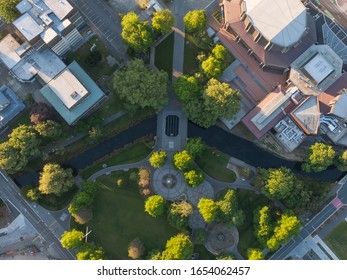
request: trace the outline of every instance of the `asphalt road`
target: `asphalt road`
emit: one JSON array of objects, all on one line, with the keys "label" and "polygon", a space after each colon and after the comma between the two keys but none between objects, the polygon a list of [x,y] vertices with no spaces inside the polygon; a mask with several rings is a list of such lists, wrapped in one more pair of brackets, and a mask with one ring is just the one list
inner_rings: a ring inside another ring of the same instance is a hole
[{"label": "asphalt road", "polygon": [[[328,204],[313,218],[303,227],[299,235],[283,246],[273,255],[270,259],[278,260],[283,259],[297,246],[308,236],[314,232],[340,208],[335,208],[333,201]],[[345,176],[340,182],[341,187],[337,193],[337,197],[347,206],[347,181]]]},{"label": "asphalt road", "polygon": [[73,260],[74,256],[67,250],[62,247],[60,241],[54,235],[51,230],[41,219],[30,206],[23,198],[20,194],[18,187],[15,184],[3,171],[0,171],[0,196],[4,202],[10,201],[26,218],[33,226],[50,247],[54,247],[54,249],[61,257],[61,259],[68,260]]},{"label": "asphalt road", "polygon": [[126,56],[126,46],[122,43],[120,18],[114,8],[109,5],[106,1],[100,0],[69,0],[79,11],[84,17],[92,28],[95,33],[99,35],[99,36],[109,48],[111,52],[112,52],[117,56],[118,60],[123,60]]},{"label": "asphalt road", "polygon": [[[346,29],[347,29],[347,4],[346,0],[337,0],[333,1],[329,0],[319,0],[320,5],[319,8],[321,11],[329,16],[329,13],[333,16],[336,22]],[[310,1],[316,6],[318,1],[312,0],[314,1]]]}]

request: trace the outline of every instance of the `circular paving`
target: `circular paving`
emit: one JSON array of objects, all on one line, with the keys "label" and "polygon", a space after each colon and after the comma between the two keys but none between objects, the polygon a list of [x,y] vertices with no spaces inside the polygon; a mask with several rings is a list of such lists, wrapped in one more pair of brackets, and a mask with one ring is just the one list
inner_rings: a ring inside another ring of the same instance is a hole
[{"label": "circular paving", "polygon": [[196,187],[192,187],[187,189],[187,196],[188,200],[192,205],[197,206],[198,203],[201,198],[213,198],[214,194],[214,192],[213,188],[210,183],[205,180],[200,186]]},{"label": "circular paving", "polygon": [[156,194],[161,195],[164,199],[173,201],[180,197],[184,193],[186,186],[185,180],[184,179],[182,173],[174,169],[171,165],[171,163],[169,163],[154,171],[152,184],[153,190]]},{"label": "circular paving", "polygon": [[223,253],[228,253],[232,252],[236,250],[239,239],[239,235],[238,231],[236,227],[229,227],[223,224],[211,223],[208,227],[208,239],[205,246],[210,252],[216,255]]}]

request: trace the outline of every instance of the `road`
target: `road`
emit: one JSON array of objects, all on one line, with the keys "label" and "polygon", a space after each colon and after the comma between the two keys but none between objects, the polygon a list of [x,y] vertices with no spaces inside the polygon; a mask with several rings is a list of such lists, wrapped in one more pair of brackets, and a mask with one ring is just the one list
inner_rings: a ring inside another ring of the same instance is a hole
[{"label": "road", "polygon": [[113,7],[110,6],[106,1],[100,0],[69,0],[79,11],[84,17],[92,28],[95,33],[101,38],[113,53],[117,56],[118,60],[121,60],[127,57],[126,52],[126,46],[122,43],[121,32],[122,28],[120,22],[121,22],[120,18]]},{"label": "road", "polygon": [[21,195],[18,188],[9,176],[4,172],[0,170],[0,196],[5,203],[9,202],[17,208],[19,212],[23,214],[27,220],[28,220],[50,247],[53,247],[55,251],[59,254],[61,259],[71,260],[75,259],[73,255],[67,250],[62,247],[59,239],[57,239],[49,227],[41,219],[24,199]]},{"label": "road", "polygon": [[329,203],[313,218],[303,227],[299,235],[294,238],[288,243],[281,247],[270,259],[278,260],[285,259],[288,254],[300,244],[303,240],[314,232],[326,221],[344,205],[347,205],[347,175],[338,183],[341,186],[337,193],[337,197],[335,198]]},{"label": "road", "polygon": [[329,0],[322,0],[316,1],[318,0],[312,0],[314,1],[310,1],[315,5],[317,5],[319,1],[319,3],[318,8],[324,13],[331,17],[332,16],[338,24],[339,24],[346,29],[347,29],[347,1],[345,0],[337,0],[333,1]]}]

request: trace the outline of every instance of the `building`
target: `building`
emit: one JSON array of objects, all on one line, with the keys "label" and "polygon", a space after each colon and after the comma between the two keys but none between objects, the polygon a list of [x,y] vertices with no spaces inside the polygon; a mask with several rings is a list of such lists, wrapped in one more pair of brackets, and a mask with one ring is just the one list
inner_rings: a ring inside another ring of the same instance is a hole
[{"label": "building", "polygon": [[16,7],[22,15],[12,23],[17,30],[17,34],[34,49],[39,51],[39,50],[47,45],[54,52],[59,56],[63,55],[72,48],[79,44],[82,40],[82,36],[79,32],[77,28],[83,25],[83,20],[79,14],[67,0],[23,0],[16,5]]},{"label": "building", "polygon": [[305,50],[311,45],[316,42],[316,31],[313,18],[308,14],[306,9],[300,0],[224,0],[222,6],[224,17],[224,24],[223,29],[229,34],[231,39],[235,41],[243,47],[258,63],[260,67],[267,71],[273,71],[282,73],[287,70],[290,64]]},{"label": "building", "polygon": [[80,67],[78,63],[74,61],[74,62],[67,66],[63,71],[44,86],[40,91],[43,95],[62,117],[69,125],[73,125],[77,123],[77,121],[91,112],[98,106],[105,97],[104,93],[101,90],[82,68]]},{"label": "building", "polygon": [[2,128],[6,126],[12,119],[22,111],[25,107],[24,103],[20,100],[10,88],[4,85],[4,86],[0,87],[0,128]]}]

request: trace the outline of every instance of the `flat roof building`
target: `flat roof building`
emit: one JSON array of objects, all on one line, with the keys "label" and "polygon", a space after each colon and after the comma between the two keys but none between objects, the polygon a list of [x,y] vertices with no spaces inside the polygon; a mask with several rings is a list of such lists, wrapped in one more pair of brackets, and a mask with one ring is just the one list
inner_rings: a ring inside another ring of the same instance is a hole
[{"label": "flat roof building", "polygon": [[61,21],[63,20],[70,15],[74,10],[73,6],[66,0],[44,0],[45,3],[49,8]]},{"label": "flat roof building", "polygon": [[17,51],[20,46],[20,45],[11,34],[9,34],[3,38],[0,42],[0,58],[4,64],[5,64],[8,69],[12,69],[21,59],[22,58],[18,55]]},{"label": "flat roof building", "polygon": [[102,101],[105,96],[103,92],[80,66],[77,62],[74,61],[62,72],[45,86],[40,91],[43,95],[69,125],[73,125],[77,123],[77,121],[93,110]]},{"label": "flat roof building", "polygon": [[28,42],[31,42],[39,37],[39,36],[44,30],[43,26],[38,24],[30,14],[26,13],[20,17],[13,22],[13,24],[19,31],[24,37]]}]

